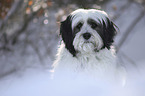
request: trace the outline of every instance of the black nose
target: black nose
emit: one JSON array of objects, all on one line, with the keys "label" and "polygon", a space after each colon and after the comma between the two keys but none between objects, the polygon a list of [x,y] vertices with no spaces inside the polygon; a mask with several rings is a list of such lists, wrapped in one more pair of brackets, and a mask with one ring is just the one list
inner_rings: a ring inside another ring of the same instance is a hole
[{"label": "black nose", "polygon": [[88,40],[91,36],[91,34],[89,33],[84,33],[83,35],[84,39]]}]

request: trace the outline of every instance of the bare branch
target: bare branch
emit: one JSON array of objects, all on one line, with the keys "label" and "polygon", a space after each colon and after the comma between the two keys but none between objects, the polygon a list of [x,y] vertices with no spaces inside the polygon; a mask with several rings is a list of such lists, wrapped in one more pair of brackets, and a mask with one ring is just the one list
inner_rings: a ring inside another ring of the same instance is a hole
[{"label": "bare branch", "polygon": [[135,19],[137,20],[134,20],[132,24],[129,26],[124,35],[125,36],[121,36],[123,37],[121,38],[118,45],[116,46],[117,48],[116,52],[118,53],[120,49],[126,40],[129,35],[132,31],[133,29],[136,25],[143,17],[145,15],[145,11],[143,10],[139,16],[137,16],[139,17]]},{"label": "bare branch", "polygon": [[25,31],[25,30],[29,24],[30,21],[31,23],[31,19],[32,21],[35,15],[36,17],[36,15],[39,11],[40,9],[41,11],[41,7],[38,11],[34,12],[31,12],[33,13],[28,16],[25,16],[25,21],[23,25],[21,26],[23,27],[21,27],[15,32],[13,36],[12,35],[10,42],[11,40],[11,44],[15,44],[17,40],[17,39],[22,32]]},{"label": "bare branch", "polygon": [[12,69],[2,74],[0,74],[0,78],[2,78],[11,74],[17,71],[17,69]]},{"label": "bare branch", "polygon": [[15,1],[12,7],[8,12],[5,18],[2,22],[1,24],[0,22],[0,28],[1,30],[11,16],[20,8],[17,7],[21,6],[22,3],[23,5],[23,0],[15,0]]}]

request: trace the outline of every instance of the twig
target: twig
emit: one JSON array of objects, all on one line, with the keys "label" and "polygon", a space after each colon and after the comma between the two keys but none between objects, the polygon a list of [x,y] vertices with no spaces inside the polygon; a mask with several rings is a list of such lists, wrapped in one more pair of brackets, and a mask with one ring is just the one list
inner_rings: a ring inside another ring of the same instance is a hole
[{"label": "twig", "polygon": [[34,43],[30,41],[29,42],[29,43],[32,47],[36,53],[40,61],[41,63],[43,59],[38,48],[39,47],[36,47]]},{"label": "twig", "polygon": [[17,69],[11,69],[11,70],[0,75],[0,79],[4,77],[9,75],[10,74],[11,74],[17,71]]},{"label": "twig", "polygon": [[16,11],[16,10],[20,9],[17,7],[21,6],[21,5],[23,2],[23,0],[15,0],[15,1],[12,7],[8,12],[5,18],[2,22],[1,24],[0,22],[0,30],[1,30],[8,20]]},{"label": "twig", "polygon": [[[112,18],[114,21],[121,16],[122,12],[124,12],[126,8],[127,9],[131,4],[132,0],[128,0],[127,4],[126,4],[120,8],[120,10],[121,12],[117,14]],[[112,0],[112,2],[113,2],[113,1]]]},{"label": "twig", "polygon": [[25,31],[25,30],[29,24],[30,21],[31,23],[31,19],[32,21],[34,17],[41,9],[41,7],[38,11],[34,12],[31,14],[29,15],[31,16],[26,16],[25,22],[20,29],[17,30],[11,38],[11,43],[14,44],[15,44],[19,35],[24,31]]},{"label": "twig", "polygon": [[134,64],[132,65],[136,67],[136,63],[123,52],[121,52],[122,56],[129,62],[132,64]]}]

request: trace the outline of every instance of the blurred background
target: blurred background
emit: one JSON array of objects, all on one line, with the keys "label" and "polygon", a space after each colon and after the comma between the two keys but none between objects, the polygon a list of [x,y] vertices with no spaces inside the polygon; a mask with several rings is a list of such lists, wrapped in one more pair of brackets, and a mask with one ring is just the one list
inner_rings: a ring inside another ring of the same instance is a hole
[{"label": "blurred background", "polygon": [[76,9],[81,8],[89,8],[102,9],[106,11],[109,15],[113,22],[119,27],[118,34],[115,39],[115,45],[117,49],[117,54],[119,58],[118,61],[122,63],[124,66],[130,70],[140,68],[144,71],[145,65],[144,67],[145,61],[145,23],[145,0],[0,0],[0,79],[4,78],[12,74],[17,74],[25,72],[25,70],[30,69],[36,69],[47,70],[51,69],[51,65],[55,59],[55,55],[57,50],[57,46],[60,42],[59,31],[59,26],[61,21],[65,19],[68,14]]}]

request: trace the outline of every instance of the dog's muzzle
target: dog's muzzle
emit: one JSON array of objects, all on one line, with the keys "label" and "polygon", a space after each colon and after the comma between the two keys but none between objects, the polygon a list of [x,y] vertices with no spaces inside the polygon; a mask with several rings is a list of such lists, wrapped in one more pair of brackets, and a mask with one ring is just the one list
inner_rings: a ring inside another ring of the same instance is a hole
[{"label": "dog's muzzle", "polygon": [[82,54],[86,54],[90,53],[88,54],[96,52],[96,50],[99,50],[99,44],[102,42],[98,40],[100,40],[100,39],[98,35],[99,34],[96,34],[92,32],[86,32],[84,33],[78,33],[75,37],[73,43],[75,50],[77,50],[77,52],[81,52]]}]

